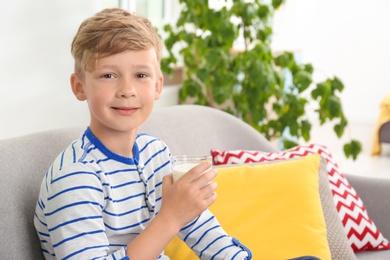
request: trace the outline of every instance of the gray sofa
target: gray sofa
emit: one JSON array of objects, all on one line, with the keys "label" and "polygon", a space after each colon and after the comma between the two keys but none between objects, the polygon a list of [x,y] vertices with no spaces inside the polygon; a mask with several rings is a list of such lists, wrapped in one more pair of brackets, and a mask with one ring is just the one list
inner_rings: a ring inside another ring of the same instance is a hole
[{"label": "gray sofa", "polygon": [[[0,246],[0,259],[42,259],[39,242],[33,226],[33,216],[40,183],[50,164],[60,151],[83,132],[85,127],[75,128],[52,130],[4,140],[0,140],[0,168],[1,182],[0,195],[1,199]],[[222,150],[239,149],[247,149],[269,151],[277,151],[277,149],[261,135],[248,125],[228,114],[212,108],[193,105],[182,105],[157,109],[139,131],[147,132],[160,138],[168,144],[173,154],[198,153],[209,153],[211,148],[217,148]],[[388,200],[390,196],[390,179],[379,179],[346,175],[350,183],[356,190],[365,204],[369,214],[379,229],[386,238],[390,238],[390,204]],[[357,259],[390,259],[390,250],[357,253]]]}]

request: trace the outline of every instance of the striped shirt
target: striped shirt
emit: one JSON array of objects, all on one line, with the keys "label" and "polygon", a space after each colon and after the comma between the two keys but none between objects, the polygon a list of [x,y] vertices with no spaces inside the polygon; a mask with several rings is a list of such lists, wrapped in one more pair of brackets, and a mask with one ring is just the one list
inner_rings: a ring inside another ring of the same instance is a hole
[{"label": "striped shirt", "polygon": [[[88,128],[81,137],[70,145],[58,156],[50,167],[42,182],[34,219],[34,224],[37,230],[41,243],[42,251],[47,259],[126,259],[126,245],[144,230],[160,209],[162,197],[162,177],[171,173],[170,152],[164,142],[147,134],[138,134],[133,147],[133,158],[123,157],[108,150],[92,133]],[[201,259],[249,259],[250,252],[236,240],[227,235],[212,214],[207,210],[183,228],[178,234]],[[158,259],[170,259],[162,253]]]}]

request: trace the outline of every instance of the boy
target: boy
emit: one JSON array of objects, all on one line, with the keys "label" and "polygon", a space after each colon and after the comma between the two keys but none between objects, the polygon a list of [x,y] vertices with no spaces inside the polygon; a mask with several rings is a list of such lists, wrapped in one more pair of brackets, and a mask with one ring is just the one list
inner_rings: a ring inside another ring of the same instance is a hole
[{"label": "boy", "polygon": [[60,154],[50,167],[42,183],[34,220],[44,255],[48,259],[168,259],[162,252],[171,239],[177,234],[203,259],[251,259],[250,251],[226,234],[215,218],[207,209],[216,199],[216,184],[212,180],[217,174],[208,162],[200,164],[174,183],[171,175],[170,152],[163,142],[149,135],[137,133],[139,127],[151,113],[154,101],[158,99],[162,90],[163,78],[159,65],[161,54],[161,41],[148,20],[121,9],[105,9],[82,23],[72,43],[72,52],[75,62],[75,70],[70,80],[73,93],[78,100],[87,101],[90,112],[90,125],[83,134]]}]

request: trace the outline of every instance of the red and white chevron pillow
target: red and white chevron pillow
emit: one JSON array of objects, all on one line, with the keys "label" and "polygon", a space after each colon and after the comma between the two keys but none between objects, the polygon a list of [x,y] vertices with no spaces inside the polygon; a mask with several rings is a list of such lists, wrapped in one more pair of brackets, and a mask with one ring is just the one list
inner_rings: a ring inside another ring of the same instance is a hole
[{"label": "red and white chevron pillow", "polygon": [[343,174],[339,170],[338,165],[333,158],[329,150],[324,146],[316,144],[311,144],[294,147],[288,150],[277,152],[245,151],[245,150],[222,151],[215,149],[211,150],[214,165],[244,164],[248,163],[267,162],[279,160],[283,160],[302,157],[307,155],[316,153],[321,155],[326,161],[329,181],[335,205],[347,235],[350,244],[354,252],[358,252],[368,250],[375,250],[390,249],[390,243],[381,233],[377,228],[374,223],[369,217],[365,206],[353,187],[349,183]]}]

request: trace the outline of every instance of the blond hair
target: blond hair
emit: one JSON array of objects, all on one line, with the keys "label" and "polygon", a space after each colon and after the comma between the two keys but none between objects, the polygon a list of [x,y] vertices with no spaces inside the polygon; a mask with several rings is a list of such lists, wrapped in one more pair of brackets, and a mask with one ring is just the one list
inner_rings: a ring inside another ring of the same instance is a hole
[{"label": "blond hair", "polygon": [[109,8],[97,13],[93,16],[83,22],[80,26],[77,33],[74,38],[71,47],[71,51],[75,61],[75,73],[81,76],[84,71],[90,71],[94,69],[97,59],[105,57],[128,50],[147,50],[151,48],[155,48],[157,57],[158,65],[161,59],[161,40],[155,29],[147,18],[135,14],[119,8]]}]

